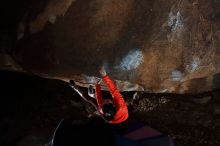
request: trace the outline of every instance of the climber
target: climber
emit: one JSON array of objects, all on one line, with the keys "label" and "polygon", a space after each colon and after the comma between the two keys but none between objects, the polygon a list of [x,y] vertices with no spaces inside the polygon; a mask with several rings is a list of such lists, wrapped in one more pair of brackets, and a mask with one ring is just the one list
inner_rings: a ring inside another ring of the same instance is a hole
[{"label": "climber", "polygon": [[[113,97],[109,98],[102,97],[101,88],[101,86],[97,83],[96,82],[95,89],[95,95],[93,92],[92,86],[89,87],[88,91],[88,95],[83,94],[71,79],[70,83],[70,86],[87,102],[88,102],[93,105],[101,116],[109,123],[114,124],[118,124],[124,122],[128,117],[128,109],[125,101],[113,82],[107,74],[105,69],[103,65],[99,71],[101,75],[104,82],[108,88],[112,96]],[[94,101],[94,99],[95,97],[96,101]]]}]

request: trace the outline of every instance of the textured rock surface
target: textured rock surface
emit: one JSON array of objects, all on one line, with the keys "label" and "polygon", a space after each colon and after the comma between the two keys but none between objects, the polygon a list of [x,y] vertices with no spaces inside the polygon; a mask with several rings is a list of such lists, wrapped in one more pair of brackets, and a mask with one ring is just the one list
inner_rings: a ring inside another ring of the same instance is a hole
[{"label": "textured rock surface", "polygon": [[[64,80],[71,79],[83,73],[89,76],[98,76],[97,70],[101,64],[105,64],[111,76],[119,80],[126,81],[141,85],[136,90],[144,90],[152,92],[193,93],[202,92],[212,90],[220,87],[220,5],[220,1],[216,0],[147,0],[120,0],[98,0],[74,1],[66,0],[62,2],[57,0],[57,3],[51,2],[46,3],[43,10],[33,19],[26,24],[22,21],[19,28],[26,33],[20,37],[17,46],[13,52],[15,60],[26,69],[40,75]],[[23,18],[27,20],[31,12]],[[125,81],[121,86],[128,84]],[[25,30],[27,24],[29,29]],[[121,89],[126,90],[126,88],[120,87]]]}]

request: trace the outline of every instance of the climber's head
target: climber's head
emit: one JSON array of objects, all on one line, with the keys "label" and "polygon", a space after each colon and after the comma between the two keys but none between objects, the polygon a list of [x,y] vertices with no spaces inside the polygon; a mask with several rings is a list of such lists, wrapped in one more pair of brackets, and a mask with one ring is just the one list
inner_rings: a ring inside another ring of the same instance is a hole
[{"label": "climber's head", "polygon": [[103,109],[102,107],[104,119],[108,121],[110,121],[114,119],[114,116],[116,112],[116,109],[112,101],[113,100],[107,99],[105,101],[104,99]]}]

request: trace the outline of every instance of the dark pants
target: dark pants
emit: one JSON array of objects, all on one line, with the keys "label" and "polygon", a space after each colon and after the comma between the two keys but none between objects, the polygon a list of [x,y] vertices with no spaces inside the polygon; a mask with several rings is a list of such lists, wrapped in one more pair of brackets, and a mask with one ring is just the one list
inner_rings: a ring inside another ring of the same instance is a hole
[{"label": "dark pants", "polygon": [[88,119],[89,118],[77,120],[62,120],[57,127],[54,133],[51,141],[47,144],[44,146],[72,146],[76,145],[85,146],[114,146],[115,144],[115,134],[111,126],[103,121],[102,118],[98,117],[95,117]]}]

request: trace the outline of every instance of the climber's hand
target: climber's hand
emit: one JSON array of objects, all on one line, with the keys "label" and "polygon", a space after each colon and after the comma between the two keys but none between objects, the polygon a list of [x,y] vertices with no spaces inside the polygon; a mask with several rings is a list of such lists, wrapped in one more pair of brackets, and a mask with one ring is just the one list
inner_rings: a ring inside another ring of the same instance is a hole
[{"label": "climber's hand", "polygon": [[72,80],[70,80],[69,83],[71,86],[75,87],[76,85],[74,81]]},{"label": "climber's hand", "polygon": [[102,77],[106,76],[107,74],[105,69],[104,66],[102,66],[99,71]]}]

